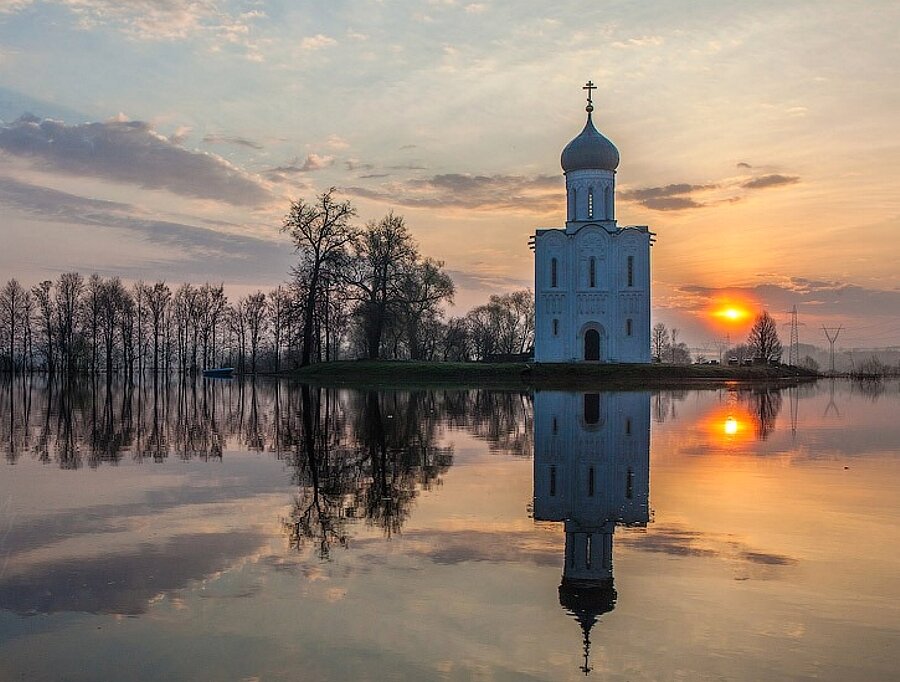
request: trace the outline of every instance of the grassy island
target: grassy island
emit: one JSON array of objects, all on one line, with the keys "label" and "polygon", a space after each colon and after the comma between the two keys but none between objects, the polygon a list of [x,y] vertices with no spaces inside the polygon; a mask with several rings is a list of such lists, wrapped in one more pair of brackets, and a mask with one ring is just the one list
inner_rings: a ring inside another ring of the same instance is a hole
[{"label": "grassy island", "polygon": [[388,360],[379,361],[357,360],[314,364],[291,373],[294,378],[318,384],[389,386],[418,385],[446,385],[457,386],[550,389],[668,387],[707,385],[723,385],[734,382],[792,382],[815,379],[817,374],[800,368],[784,366],[758,366],[740,367],[716,365],[542,363],[483,363],[423,362]]}]

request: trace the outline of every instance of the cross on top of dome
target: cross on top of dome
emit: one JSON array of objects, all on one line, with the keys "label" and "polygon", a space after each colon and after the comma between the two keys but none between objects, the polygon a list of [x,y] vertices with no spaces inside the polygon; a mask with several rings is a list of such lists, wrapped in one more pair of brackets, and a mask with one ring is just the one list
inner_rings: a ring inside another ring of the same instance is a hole
[{"label": "cross on top of dome", "polygon": [[586,110],[589,114],[593,111],[592,96],[592,90],[598,88],[592,82],[590,79],[582,89],[587,90],[587,105]]}]

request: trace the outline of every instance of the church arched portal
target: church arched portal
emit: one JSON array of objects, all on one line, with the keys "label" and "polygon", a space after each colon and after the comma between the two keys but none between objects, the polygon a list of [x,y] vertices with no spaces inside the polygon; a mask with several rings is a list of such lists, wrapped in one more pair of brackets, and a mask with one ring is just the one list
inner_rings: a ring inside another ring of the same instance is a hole
[{"label": "church arched portal", "polygon": [[595,328],[588,328],[584,333],[583,337],[584,341],[584,361],[600,361],[602,358],[602,336],[599,330]]}]

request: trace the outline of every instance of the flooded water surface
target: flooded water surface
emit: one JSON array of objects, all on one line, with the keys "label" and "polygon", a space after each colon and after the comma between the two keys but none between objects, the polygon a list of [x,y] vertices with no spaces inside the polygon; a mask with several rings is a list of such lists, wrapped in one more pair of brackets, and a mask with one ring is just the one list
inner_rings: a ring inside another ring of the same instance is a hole
[{"label": "flooded water surface", "polygon": [[900,385],[829,382],[784,389],[736,387],[718,390],[523,393],[475,390],[335,390],[271,381],[211,381],[134,386],[81,383],[62,387],[39,377],[0,385],[0,680],[559,680],[589,678],[608,680],[895,680],[900,662]]}]

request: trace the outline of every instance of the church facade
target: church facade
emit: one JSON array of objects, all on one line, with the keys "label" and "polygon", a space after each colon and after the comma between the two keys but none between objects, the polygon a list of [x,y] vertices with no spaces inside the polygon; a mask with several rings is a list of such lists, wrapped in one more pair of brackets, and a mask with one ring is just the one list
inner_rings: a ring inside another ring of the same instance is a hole
[{"label": "church facade", "polygon": [[535,258],[535,362],[601,362],[650,363],[650,248],[654,236],[647,226],[619,226],[616,221],[615,202],[615,180],[620,155],[614,144],[596,129],[592,120],[593,107],[590,94],[594,86],[589,82],[584,88],[588,90],[587,121],[583,131],[565,147],[561,156],[567,195],[567,220],[564,228],[537,229],[533,239]]}]

